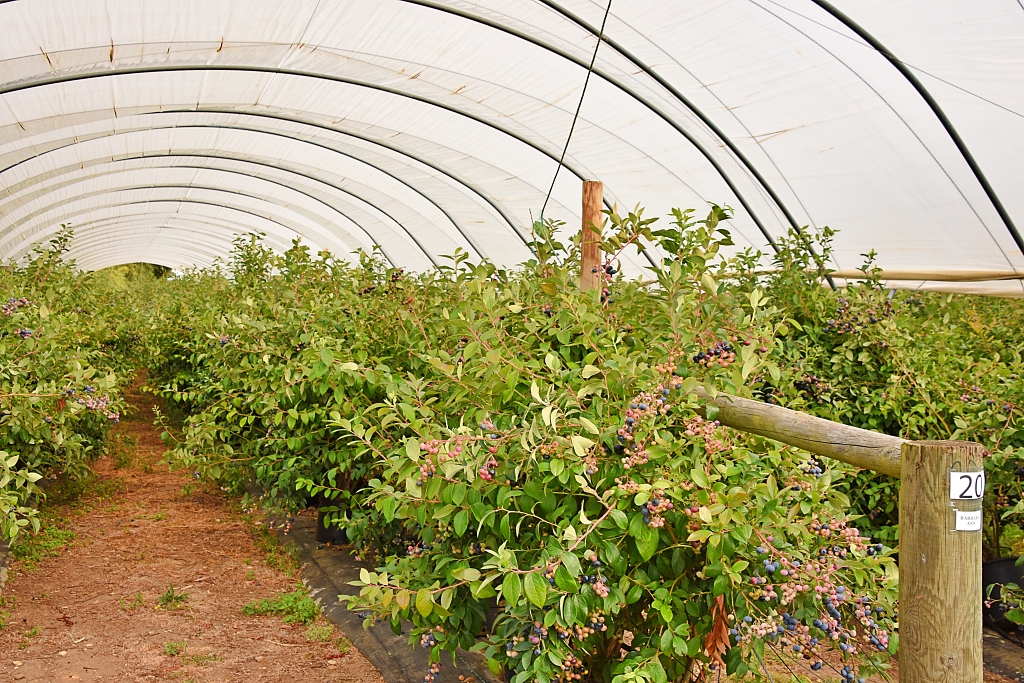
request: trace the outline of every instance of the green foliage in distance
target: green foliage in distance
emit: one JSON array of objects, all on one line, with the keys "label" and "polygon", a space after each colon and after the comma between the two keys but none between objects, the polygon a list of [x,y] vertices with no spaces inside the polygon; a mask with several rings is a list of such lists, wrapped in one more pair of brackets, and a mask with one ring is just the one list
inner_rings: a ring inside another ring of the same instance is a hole
[{"label": "green foliage in distance", "polygon": [[45,247],[39,247],[23,262],[0,266],[0,538],[12,538],[28,525],[38,530],[38,519],[29,504],[29,497],[42,494],[36,483],[44,476],[85,477],[89,460],[99,455],[107,429],[118,420],[125,408],[120,392],[122,382],[131,375],[132,362],[124,352],[132,345],[126,329],[131,326],[132,311],[94,289],[90,276],[81,273],[63,259],[72,235],[65,229]]},{"label": "green foliage in distance", "polygon": [[[174,463],[239,491],[253,477],[276,505],[322,503],[377,570],[362,573],[356,607],[376,619],[413,621],[413,641],[431,649],[431,657],[473,644],[490,619],[483,646],[493,668],[511,670],[515,683],[537,680],[668,681],[714,667],[732,674],[760,671],[763,658],[782,648],[820,669],[822,650],[842,643],[851,667],[882,668],[896,643],[893,625],[896,576],[890,549],[868,540],[851,525],[848,497],[835,488],[845,471],[812,464],[804,453],[720,428],[692,391],[697,387],[748,395],[784,371],[774,359],[792,323],[762,288],[743,289],[734,276],[747,262],[720,255],[732,241],[721,225],[728,212],[716,206],[705,220],[678,211],[671,226],[658,230],[640,212],[610,217],[604,292],[578,292],[578,242],[559,244],[553,223],[535,225],[535,259],[514,272],[468,263],[463,252],[433,271],[411,277],[364,253],[358,265],[296,247],[277,257],[252,237],[238,240],[230,281],[217,272],[191,273],[167,283],[163,301],[150,305],[146,340],[154,376],[185,415],[180,436],[168,429]],[[643,240],[659,243],[666,255],[654,286],[625,281],[614,272],[617,255]]]},{"label": "green foliage in distance", "polygon": [[131,263],[108,267],[98,271],[94,271],[92,275],[94,286],[100,289],[116,292],[138,292],[149,287],[153,284],[167,279],[171,274],[171,269],[166,267],[148,263]]},{"label": "green foliage in distance", "polygon": [[[1024,337],[1024,300],[961,295],[886,291],[879,282],[880,272],[872,266],[874,254],[868,254],[860,285],[835,292],[819,286],[830,258],[831,232],[826,230],[815,245],[808,236],[794,233],[781,242],[772,273],[761,281],[791,323],[771,351],[781,374],[765,377],[755,390],[760,398],[847,424],[914,440],[971,440],[985,445],[989,452],[985,460],[987,484],[984,502],[984,542],[986,559],[1020,553],[1013,540],[1024,515],[1021,491],[1024,484]],[[864,470],[838,484],[850,497],[861,528],[894,546],[898,533],[898,479]],[[754,279],[747,276],[741,289],[750,290]]]}]

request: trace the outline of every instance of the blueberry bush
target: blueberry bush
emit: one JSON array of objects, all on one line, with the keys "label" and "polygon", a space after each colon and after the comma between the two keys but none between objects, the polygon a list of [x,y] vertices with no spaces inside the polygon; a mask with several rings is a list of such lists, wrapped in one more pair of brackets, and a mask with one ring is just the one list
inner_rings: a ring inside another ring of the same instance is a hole
[{"label": "blueberry bush", "polygon": [[86,476],[89,461],[100,454],[108,427],[118,421],[125,407],[120,391],[133,362],[126,353],[132,342],[130,311],[118,308],[93,285],[92,278],[79,272],[64,259],[72,233],[64,231],[49,244],[34,251],[26,261],[0,266],[0,393],[0,538],[10,539],[29,526],[38,531],[38,520],[30,500],[41,495],[40,480],[65,475],[73,478]]},{"label": "blueberry bush", "polygon": [[[180,417],[181,431],[166,430],[175,465],[239,491],[254,479],[273,504],[299,507],[317,503],[376,568],[364,571],[354,607],[397,628],[403,618],[413,623],[412,641],[431,651],[430,682],[440,669],[442,652],[477,647],[514,681],[695,681],[709,672],[766,675],[764,660],[781,654],[810,671],[829,666],[850,680],[884,668],[898,644],[894,630],[896,574],[890,546],[873,540],[854,525],[848,497],[839,487],[847,473],[790,448],[725,429],[696,397],[696,387],[751,396],[784,376],[778,349],[796,326],[766,291],[736,277],[748,257],[726,258],[728,211],[715,206],[704,220],[682,211],[662,230],[640,212],[609,216],[603,291],[581,293],[578,288],[579,238],[562,245],[555,223],[535,225],[534,259],[513,272],[470,262],[462,252],[431,272],[410,276],[365,253],[356,265],[298,246],[274,256],[253,236],[238,239],[230,279],[217,272],[190,273],[167,284],[163,301],[148,306],[144,326],[153,379]],[[652,284],[627,281],[617,272],[618,256],[642,243],[658,243],[665,257]]]}]

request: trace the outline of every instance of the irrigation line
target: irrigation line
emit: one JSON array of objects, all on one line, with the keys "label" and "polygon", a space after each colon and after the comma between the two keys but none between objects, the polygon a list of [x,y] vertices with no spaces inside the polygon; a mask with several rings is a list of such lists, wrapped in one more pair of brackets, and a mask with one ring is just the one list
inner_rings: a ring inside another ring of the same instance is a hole
[{"label": "irrigation line", "polygon": [[573,118],[567,138],[560,157],[550,186],[540,212],[540,220],[543,221],[545,211],[551,196],[566,155],[582,106],[596,60],[599,48],[603,40],[605,27],[610,11],[612,0],[609,0],[604,15],[593,54],[588,68],[580,98]]},{"label": "irrigation line", "polygon": [[793,670],[786,661],[781,651],[777,650],[769,641],[765,641],[769,647],[776,655],[785,668],[789,671],[794,680],[799,680],[799,677]]},{"label": "irrigation line", "polygon": [[757,658],[770,682],[771,683],[775,683],[771,675],[761,657],[757,652],[755,648],[751,648],[751,650]]}]

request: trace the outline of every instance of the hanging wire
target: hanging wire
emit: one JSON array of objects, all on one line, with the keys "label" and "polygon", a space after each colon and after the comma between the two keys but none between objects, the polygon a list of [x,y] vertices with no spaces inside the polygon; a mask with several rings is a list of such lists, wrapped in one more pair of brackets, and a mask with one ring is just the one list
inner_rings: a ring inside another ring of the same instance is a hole
[{"label": "hanging wire", "polygon": [[551,196],[564,161],[582,106],[589,82],[596,60],[599,48],[602,42],[606,24],[610,11],[612,0],[609,0],[602,21],[597,40],[587,72],[581,94],[569,132],[548,191],[540,212],[540,221],[543,221],[545,211]]}]

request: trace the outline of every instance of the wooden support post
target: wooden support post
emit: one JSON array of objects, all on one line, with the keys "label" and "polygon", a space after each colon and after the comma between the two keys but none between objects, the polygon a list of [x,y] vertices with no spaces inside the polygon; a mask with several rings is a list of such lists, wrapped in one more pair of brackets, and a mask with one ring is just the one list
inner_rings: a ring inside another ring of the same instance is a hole
[{"label": "wooden support post", "polygon": [[601,269],[601,253],[600,246],[602,239],[601,231],[603,224],[602,208],[603,204],[603,184],[599,181],[588,181],[583,181],[581,265],[580,287],[582,291],[587,291],[601,288],[603,281],[599,270],[595,274],[594,269]]},{"label": "wooden support post", "polygon": [[[966,473],[982,472],[982,447],[975,443],[946,441],[904,442],[901,457],[901,484],[899,504],[899,626],[899,662],[901,683],[981,683],[983,675],[982,648],[982,556],[981,499],[984,484]],[[965,473],[963,477],[956,477],[955,491],[951,483],[950,472]]]}]

